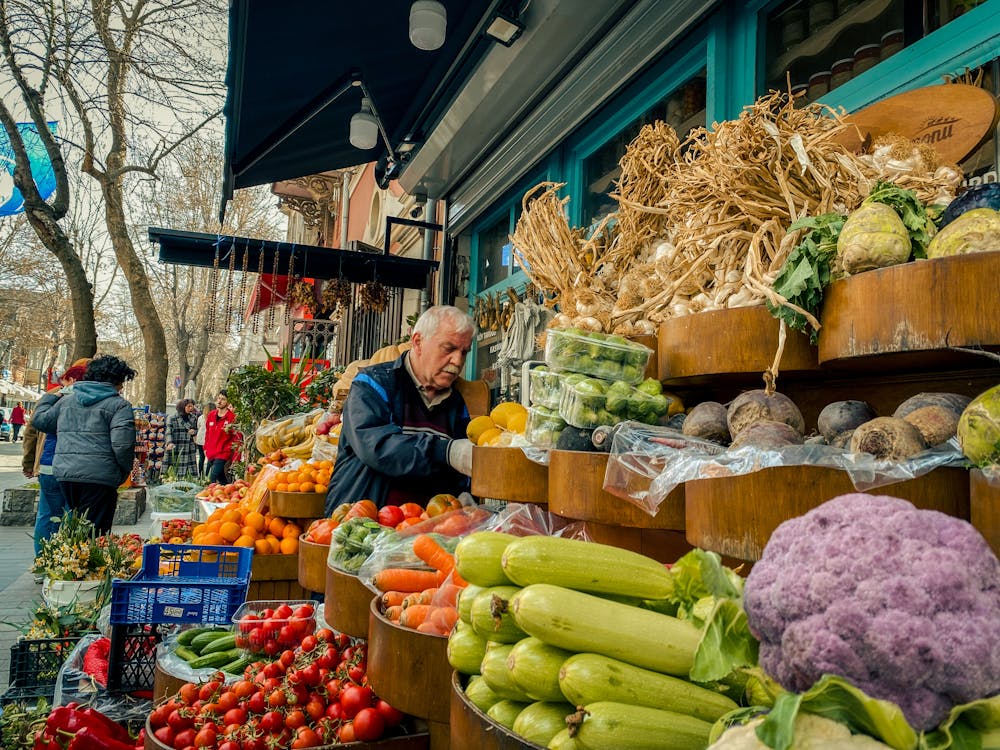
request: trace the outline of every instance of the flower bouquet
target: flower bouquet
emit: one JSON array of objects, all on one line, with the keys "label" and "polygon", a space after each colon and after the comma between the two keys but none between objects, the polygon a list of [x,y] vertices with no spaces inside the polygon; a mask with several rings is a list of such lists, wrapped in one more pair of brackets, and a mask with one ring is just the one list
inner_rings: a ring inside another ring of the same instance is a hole
[{"label": "flower bouquet", "polygon": [[97,535],[94,525],[83,516],[67,511],[61,519],[59,529],[49,538],[41,542],[41,550],[34,562],[33,572],[44,577],[42,595],[48,604],[56,606],[93,602],[101,606],[109,600],[112,578],[130,578],[141,564],[142,540],[136,535]]}]

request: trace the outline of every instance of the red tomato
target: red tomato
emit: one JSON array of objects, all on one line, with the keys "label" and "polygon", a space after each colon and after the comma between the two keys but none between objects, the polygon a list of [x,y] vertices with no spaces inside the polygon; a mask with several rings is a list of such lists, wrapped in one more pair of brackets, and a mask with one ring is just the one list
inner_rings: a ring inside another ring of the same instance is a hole
[{"label": "red tomato", "polygon": [[275,610],[273,616],[276,619],[286,619],[292,615],[293,611],[292,607],[286,603],[281,603]]},{"label": "red tomato", "polygon": [[167,725],[171,727],[176,733],[188,728],[193,727],[194,723],[193,714],[187,710],[176,709],[167,716]]},{"label": "red tomato", "polygon": [[325,714],[327,706],[325,702],[318,698],[311,698],[305,705],[304,710],[305,712],[313,722],[317,721],[322,718]]},{"label": "red tomato", "polygon": [[294,609],[290,616],[297,618],[312,618],[314,615],[314,609],[312,605],[307,604],[303,604]]},{"label": "red tomato", "polygon": [[392,706],[386,701],[382,699],[378,699],[375,704],[375,707],[382,717],[386,725],[390,727],[395,726],[401,723],[405,717],[405,714]]},{"label": "red tomato", "polygon": [[320,746],[321,740],[313,729],[303,726],[298,729],[292,742],[291,747],[295,750],[302,748],[311,748]]},{"label": "red tomato", "polygon": [[342,743],[356,742],[356,737],[352,721],[345,722],[347,723],[342,724],[338,732],[338,740]]},{"label": "red tomato", "polygon": [[153,732],[155,738],[163,744],[167,746],[172,746],[174,743],[176,733],[170,726],[161,726]]},{"label": "red tomato", "polygon": [[219,712],[224,713],[237,706],[239,702],[239,697],[234,694],[231,690],[226,690],[220,695],[216,701]]},{"label": "red tomato", "polygon": [[266,710],[266,700],[264,692],[259,690],[250,696],[247,703],[247,707],[249,711],[255,714],[263,714]]},{"label": "red tomato", "polygon": [[197,734],[193,728],[187,728],[182,731],[176,732],[174,740],[174,747],[179,748],[194,747],[194,742]]},{"label": "red tomato", "polygon": [[219,690],[222,685],[221,681],[213,681],[215,680],[204,683],[200,688],[198,694],[198,698],[204,701],[212,700],[212,698]]},{"label": "red tomato", "polygon": [[223,719],[224,724],[228,726],[232,724],[241,725],[245,723],[247,719],[247,710],[238,706],[232,708],[225,712]]},{"label": "red tomato", "polygon": [[424,508],[417,503],[409,502],[399,506],[400,509],[403,514],[404,519],[415,518],[419,518],[424,511]]},{"label": "red tomato", "polygon": [[378,510],[378,522],[382,525],[394,528],[404,520],[405,516],[399,506],[393,505],[388,505]]},{"label": "red tomato", "polygon": [[333,630],[329,628],[321,628],[316,631],[315,634],[317,638],[328,643],[332,643],[334,638],[335,634]]},{"label": "red tomato", "polygon": [[354,718],[354,725],[356,740],[364,742],[371,742],[381,738],[385,730],[385,723],[383,718],[379,712],[374,708],[368,708],[361,709]]},{"label": "red tomato", "polygon": [[235,740],[226,740],[217,745],[217,750],[243,750],[241,743]]},{"label": "red tomato", "polygon": [[286,714],[284,723],[286,727],[294,730],[305,725],[308,720],[304,711],[299,709],[294,709]]},{"label": "red tomato", "polygon": [[217,733],[215,729],[207,726],[197,732],[193,745],[196,747],[212,748],[216,745]]},{"label": "red tomato", "polygon": [[259,725],[262,730],[266,732],[272,732],[280,730],[284,725],[284,717],[279,711],[269,711],[264,713],[260,720]]},{"label": "red tomato", "polygon": [[295,658],[295,651],[291,649],[287,649],[282,652],[279,660],[282,666],[286,669],[291,666],[294,662]]},{"label": "red tomato", "polygon": [[357,715],[359,711],[372,705],[374,695],[370,688],[357,685],[351,685],[343,690],[340,698],[340,702],[343,708],[344,714],[347,718],[352,719]]},{"label": "red tomato", "polygon": [[317,647],[318,641],[315,635],[310,634],[303,637],[299,648],[304,652],[311,652]]},{"label": "red tomato", "polygon": [[329,718],[336,722],[338,722],[344,718],[342,705],[338,702],[328,704],[325,714]]}]

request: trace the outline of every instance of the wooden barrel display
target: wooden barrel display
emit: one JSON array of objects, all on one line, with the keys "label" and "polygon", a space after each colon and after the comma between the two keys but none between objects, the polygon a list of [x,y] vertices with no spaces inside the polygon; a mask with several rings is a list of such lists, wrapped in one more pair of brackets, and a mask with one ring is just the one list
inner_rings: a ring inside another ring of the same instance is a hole
[{"label": "wooden barrel display", "polygon": [[957,352],[948,347],[969,347],[1000,348],[1000,316],[996,315],[997,279],[1000,274],[1000,252],[982,252],[963,255],[918,261],[863,273],[831,283],[827,288],[821,315],[823,326],[818,340],[819,362],[847,366],[858,364],[897,368],[914,366],[929,367],[941,365],[953,368],[961,361],[978,364],[989,362],[985,358]]},{"label": "wooden barrel display", "polygon": [[[770,367],[778,349],[779,323],[762,305],[710,311],[668,319],[660,325],[658,336],[659,379],[669,382],[715,375],[734,375],[759,374]],[[782,373],[818,370],[817,348],[809,344],[808,335],[788,330],[784,346],[780,369]]]},{"label": "wooden barrel display", "polygon": [[300,585],[298,579],[298,554],[276,554],[272,555],[254,555],[252,561],[251,578],[246,601],[271,600],[293,600],[308,599],[311,593]]},{"label": "wooden barrel display", "polygon": [[973,469],[970,473],[970,521],[983,535],[996,554],[1000,556],[1000,479],[996,479],[991,482],[981,470]]},{"label": "wooden barrel display", "polygon": [[325,573],[324,620],[335,630],[354,637],[367,638],[369,627],[369,607],[375,594],[363,584],[358,577],[328,566],[324,559]]},{"label": "wooden barrel display", "polygon": [[[839,495],[856,492],[846,472],[835,469],[812,466],[784,466],[764,469],[747,475],[697,480],[685,483],[686,503],[687,540],[694,545],[739,559],[753,561],[759,559],[770,536],[781,522],[799,516]],[[889,495],[906,499],[919,508],[936,510],[964,519],[969,519],[969,483],[967,470],[955,468],[939,468],[917,478],[872,489],[868,493]]]},{"label": "wooden barrel display", "polygon": [[153,701],[154,705],[159,703],[176,694],[187,681],[171,674],[164,670],[157,660],[154,669]]},{"label": "wooden barrel display", "polygon": [[609,457],[608,453],[552,450],[549,453],[549,466],[548,499],[550,512],[564,517],[598,523],[640,529],[683,530],[685,526],[684,509],[684,487],[679,487],[671,492],[661,504],[656,515],[652,516],[632,502],[605,491],[603,485]]},{"label": "wooden barrel display", "polygon": [[486,714],[468,700],[465,694],[463,681],[457,672],[452,675],[451,694],[450,725],[451,746],[455,748],[475,748],[479,750],[545,750],[539,746],[524,740],[510,730],[493,722]]},{"label": "wooden barrel display", "polygon": [[298,582],[305,589],[316,592],[326,592],[326,582],[327,560],[329,552],[329,544],[320,544],[306,540],[304,532],[299,539],[298,564]]},{"label": "wooden barrel display", "polygon": [[[447,638],[425,634],[392,623],[381,614],[378,598],[371,600],[369,613],[368,676],[375,693],[403,712],[444,725],[450,720],[450,690],[452,669],[447,660]],[[437,744],[432,725],[432,746],[436,748]]]},{"label": "wooden barrel display", "polygon": [[548,467],[529,460],[520,448],[506,447],[473,447],[471,491],[474,496],[500,499],[513,502],[544,504],[548,501]]},{"label": "wooden barrel display", "polygon": [[306,518],[311,519],[320,518],[325,515],[324,509],[326,498],[326,493],[310,492],[280,492],[272,490],[269,494],[269,509],[272,514],[286,518]]}]

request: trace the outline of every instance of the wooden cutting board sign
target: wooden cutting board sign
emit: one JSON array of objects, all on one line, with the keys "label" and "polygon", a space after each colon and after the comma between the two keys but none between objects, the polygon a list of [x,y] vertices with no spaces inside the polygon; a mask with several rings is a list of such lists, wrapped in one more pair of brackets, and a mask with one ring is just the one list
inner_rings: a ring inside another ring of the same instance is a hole
[{"label": "wooden cutting board sign", "polygon": [[955,83],[931,86],[905,92],[881,101],[847,116],[846,120],[857,127],[846,131],[836,140],[846,147],[856,151],[865,143],[887,133],[896,133],[918,142],[931,144],[940,154],[942,161],[960,163],[984,143],[994,132],[1000,112],[996,98],[986,90],[972,85]]}]

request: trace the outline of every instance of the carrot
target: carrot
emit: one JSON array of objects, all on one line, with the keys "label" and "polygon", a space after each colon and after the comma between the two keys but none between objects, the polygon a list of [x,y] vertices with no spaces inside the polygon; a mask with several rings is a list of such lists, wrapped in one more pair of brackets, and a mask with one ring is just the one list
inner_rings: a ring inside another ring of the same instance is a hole
[{"label": "carrot", "polygon": [[459,618],[458,612],[456,608],[452,606],[438,606],[430,615],[427,620],[436,626],[444,633],[450,633],[450,632]]},{"label": "carrot", "polygon": [[381,601],[384,610],[392,606],[401,605],[408,594],[406,592],[396,591],[387,591],[382,594]]},{"label": "carrot", "polygon": [[399,623],[406,627],[415,628],[427,619],[433,607],[430,605],[420,604],[408,607],[403,610],[400,616]]},{"label": "carrot", "polygon": [[457,570],[437,571],[437,585],[441,586],[449,582],[463,588],[469,584],[458,574]]},{"label": "carrot", "polygon": [[457,596],[463,587],[453,584],[445,584],[438,589],[430,603],[440,606],[455,606],[457,602]]},{"label": "carrot", "polygon": [[414,538],[412,547],[415,555],[433,569],[443,572],[452,570],[455,565],[454,556],[441,546],[434,538],[427,534],[421,534]]},{"label": "carrot", "polygon": [[425,621],[415,628],[419,632],[436,636],[448,636],[449,632],[440,630],[435,624],[429,621]]},{"label": "carrot", "polygon": [[415,592],[407,595],[401,603],[404,608],[418,604],[431,604],[435,595],[439,589],[435,587],[423,590],[422,592]]},{"label": "carrot", "polygon": [[393,622],[398,622],[403,611],[403,607],[400,605],[392,605],[384,609],[384,616],[389,620]]},{"label": "carrot", "polygon": [[373,583],[380,591],[397,591],[409,593],[419,592],[437,585],[438,572],[403,568],[387,568],[378,572],[373,579]]}]

